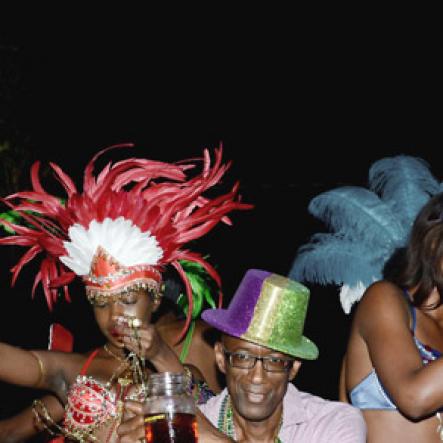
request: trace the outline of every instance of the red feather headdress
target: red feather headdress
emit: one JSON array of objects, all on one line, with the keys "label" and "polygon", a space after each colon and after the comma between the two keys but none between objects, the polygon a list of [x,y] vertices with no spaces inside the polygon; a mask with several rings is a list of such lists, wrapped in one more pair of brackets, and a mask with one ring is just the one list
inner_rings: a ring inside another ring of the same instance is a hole
[{"label": "red feather headdress", "polygon": [[204,150],[202,172],[188,178],[188,171],[196,166],[194,160],[173,164],[138,158],[132,158],[114,163],[109,162],[95,177],[93,172],[96,159],[110,149],[133,146],[126,144],[107,148],[97,153],[88,164],[84,173],[83,192],[79,192],[71,178],[56,164],[50,163],[57,179],[65,189],[67,196],[65,200],[46,192],[39,181],[39,161],[31,167],[32,191],[19,192],[2,199],[8,206],[18,212],[26,222],[27,227],[0,220],[4,224],[15,231],[17,235],[0,239],[0,244],[12,244],[28,247],[27,251],[11,270],[13,285],[23,267],[40,253],[45,255],[35,278],[32,291],[41,283],[50,310],[57,298],[58,288],[63,287],[65,297],[69,300],[68,286],[77,275],[82,277],[89,297],[113,295],[135,285],[158,290],[161,282],[161,271],[165,265],[172,265],[183,280],[188,298],[187,322],[183,334],[191,321],[192,309],[192,289],[179,260],[186,260],[200,264],[220,287],[220,278],[214,268],[197,253],[184,248],[187,243],[205,235],[220,221],[230,224],[227,214],[233,210],[250,209],[251,205],[241,203],[238,194],[238,182],[229,192],[211,200],[202,195],[219,182],[230,165],[222,163],[222,148],[215,149],[215,161],[212,166],[208,150]]}]

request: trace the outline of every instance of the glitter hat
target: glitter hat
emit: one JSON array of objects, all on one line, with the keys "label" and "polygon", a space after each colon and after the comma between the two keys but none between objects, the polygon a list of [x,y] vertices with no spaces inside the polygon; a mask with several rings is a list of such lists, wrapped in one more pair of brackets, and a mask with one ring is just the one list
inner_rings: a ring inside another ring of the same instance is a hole
[{"label": "glitter hat", "polygon": [[312,341],[302,335],[310,294],[309,289],[294,280],[262,270],[252,269],[247,271],[231,301],[228,309],[208,309],[203,312],[202,318],[213,327],[227,334],[296,357],[311,360],[318,358],[318,348]]}]

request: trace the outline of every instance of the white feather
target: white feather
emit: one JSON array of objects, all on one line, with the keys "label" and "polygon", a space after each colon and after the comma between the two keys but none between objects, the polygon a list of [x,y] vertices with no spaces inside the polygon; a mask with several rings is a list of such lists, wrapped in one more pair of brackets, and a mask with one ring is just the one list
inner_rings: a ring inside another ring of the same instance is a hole
[{"label": "white feather", "polygon": [[345,284],[341,287],[340,294],[340,301],[343,309],[346,314],[349,314],[352,306],[354,303],[359,301],[363,295],[363,294],[366,289],[362,282],[358,282],[356,285],[351,287]]},{"label": "white feather", "polygon": [[78,275],[87,275],[90,270],[92,260],[99,246],[106,250],[112,257],[124,266],[132,266],[142,264],[155,266],[163,256],[163,252],[156,239],[149,231],[143,232],[132,221],[119,216],[115,221],[107,217],[101,224],[94,219],[86,230],[81,224],[75,224],[69,228],[68,234],[71,241],[63,242],[68,255],[60,257],[61,261]]}]

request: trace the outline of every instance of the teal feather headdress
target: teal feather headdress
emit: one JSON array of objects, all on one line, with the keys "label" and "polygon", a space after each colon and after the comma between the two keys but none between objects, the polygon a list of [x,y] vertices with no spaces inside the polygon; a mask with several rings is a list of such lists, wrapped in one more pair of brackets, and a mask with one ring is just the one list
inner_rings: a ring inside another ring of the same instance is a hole
[{"label": "teal feather headdress", "polygon": [[353,304],[359,300],[367,286],[381,278],[385,264],[395,250],[405,246],[413,222],[419,211],[431,196],[443,191],[443,183],[439,183],[431,173],[428,165],[423,159],[402,155],[377,160],[370,168],[368,188],[360,187],[339,187],[323,193],[312,199],[308,207],[310,213],[325,223],[331,232],[327,233],[314,234],[308,243],[299,248],[289,274],[294,279],[323,285],[334,284],[340,287],[340,301],[345,312],[349,313]]}]

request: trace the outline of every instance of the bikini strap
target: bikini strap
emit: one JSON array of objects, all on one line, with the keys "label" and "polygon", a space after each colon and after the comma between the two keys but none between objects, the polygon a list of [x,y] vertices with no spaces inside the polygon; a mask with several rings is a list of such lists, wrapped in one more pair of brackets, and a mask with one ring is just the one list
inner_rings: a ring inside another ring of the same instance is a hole
[{"label": "bikini strap", "polygon": [[80,375],[86,375],[88,369],[93,360],[96,356],[99,351],[99,348],[97,348],[91,353],[86,361],[83,366],[81,370]]}]

